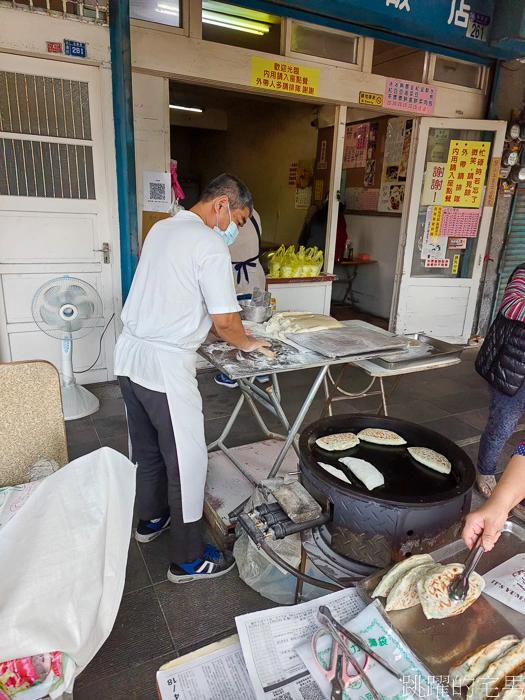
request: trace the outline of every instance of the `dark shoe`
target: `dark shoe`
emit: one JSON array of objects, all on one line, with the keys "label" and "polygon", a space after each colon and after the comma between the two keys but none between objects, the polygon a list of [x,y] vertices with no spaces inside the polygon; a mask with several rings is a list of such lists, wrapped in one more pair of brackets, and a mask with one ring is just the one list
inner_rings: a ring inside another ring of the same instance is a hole
[{"label": "dark shoe", "polygon": [[135,538],[138,542],[145,543],[152,541],[162,534],[165,530],[169,529],[170,523],[170,514],[162,518],[147,521],[145,520],[139,520],[135,534]]},{"label": "dark shoe", "polygon": [[218,550],[215,546],[208,544],[203,556],[189,563],[177,564],[172,563],[167,573],[167,577],[170,582],[177,583],[185,583],[200,580],[206,580],[224,575],[235,566],[235,560],[231,552]]},{"label": "dark shoe", "polygon": [[214,376],[214,381],[219,385],[224,386],[228,388],[236,388],[238,385],[237,381],[231,379],[226,375],[221,373]]}]

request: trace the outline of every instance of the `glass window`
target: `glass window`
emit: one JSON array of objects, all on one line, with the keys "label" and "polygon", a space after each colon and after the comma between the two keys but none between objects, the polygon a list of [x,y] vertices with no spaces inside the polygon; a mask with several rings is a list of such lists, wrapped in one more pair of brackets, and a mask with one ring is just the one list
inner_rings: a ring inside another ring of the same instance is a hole
[{"label": "glass window", "polygon": [[435,81],[476,89],[481,89],[482,83],[483,67],[472,63],[457,60],[441,56],[436,56],[433,80]]},{"label": "glass window", "polygon": [[334,32],[313,26],[292,22],[290,50],[293,52],[353,64],[357,63],[358,38],[341,32]]},{"label": "glass window", "polygon": [[475,131],[471,130],[430,128],[427,145],[425,170],[420,198],[411,277],[472,278],[476,255],[483,200],[490,162],[494,132]]},{"label": "glass window", "polygon": [[136,19],[148,21],[175,27],[182,27],[181,6],[181,0],[130,0],[130,17]]}]

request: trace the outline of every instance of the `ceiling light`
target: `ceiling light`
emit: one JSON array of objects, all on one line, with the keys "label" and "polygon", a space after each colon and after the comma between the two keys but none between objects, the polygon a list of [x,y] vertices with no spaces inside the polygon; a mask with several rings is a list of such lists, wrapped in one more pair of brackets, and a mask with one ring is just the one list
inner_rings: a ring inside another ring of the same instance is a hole
[{"label": "ceiling light", "polygon": [[264,36],[263,32],[251,29],[245,28],[240,27],[228,24],[213,20],[205,19],[203,17],[203,23],[205,24],[222,27],[227,29],[239,31],[251,34],[253,35]]},{"label": "ceiling light", "polygon": [[270,26],[263,23],[239,17],[203,10],[202,15],[202,19],[203,23],[214,25],[261,36],[270,32]]},{"label": "ceiling light", "polygon": [[177,110],[194,112],[198,113],[202,113],[203,109],[195,107],[191,107],[179,105],[170,104],[169,107],[171,109]]}]

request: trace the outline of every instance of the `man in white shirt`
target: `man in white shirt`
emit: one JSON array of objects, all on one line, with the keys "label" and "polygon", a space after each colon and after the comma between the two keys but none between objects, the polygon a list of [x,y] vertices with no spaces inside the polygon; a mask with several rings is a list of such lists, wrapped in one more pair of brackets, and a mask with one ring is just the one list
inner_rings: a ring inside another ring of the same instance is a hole
[{"label": "man in white shirt", "polygon": [[189,211],[181,211],[172,218],[158,222],[149,232],[122,316],[124,327],[115,349],[115,369],[126,405],[133,459],[137,464],[137,505],[139,521],[135,535],[139,542],[150,542],[169,527],[171,563],[166,577],[175,584],[223,575],[234,566],[233,556],[204,543],[201,528],[207,460],[202,403],[196,379],[196,352],[213,326],[215,333],[234,346],[249,352],[269,344],[265,341],[248,337],[241,323],[228,248],[253,211],[251,194],[245,185],[234,176],[225,174],[218,177],[205,189],[199,202]]}]

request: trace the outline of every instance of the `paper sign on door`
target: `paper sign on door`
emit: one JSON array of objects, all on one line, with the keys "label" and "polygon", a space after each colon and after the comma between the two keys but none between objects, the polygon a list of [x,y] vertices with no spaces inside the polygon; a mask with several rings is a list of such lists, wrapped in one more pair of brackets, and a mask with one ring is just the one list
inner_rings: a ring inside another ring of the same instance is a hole
[{"label": "paper sign on door", "polygon": [[422,199],[422,206],[435,205],[441,205],[442,203],[445,176],[447,164],[445,163],[438,163],[428,162],[426,168]]},{"label": "paper sign on door", "polygon": [[450,143],[445,182],[445,193],[442,202],[444,206],[479,208],[481,204],[490,148],[490,143],[486,142],[462,140],[454,140]]}]

